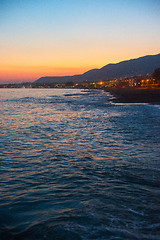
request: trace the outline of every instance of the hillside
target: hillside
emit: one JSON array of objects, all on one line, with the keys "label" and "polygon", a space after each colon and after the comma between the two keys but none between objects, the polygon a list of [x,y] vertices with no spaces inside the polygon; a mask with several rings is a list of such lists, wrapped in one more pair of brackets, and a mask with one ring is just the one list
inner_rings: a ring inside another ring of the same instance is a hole
[{"label": "hillside", "polygon": [[58,77],[56,76],[50,76],[42,77],[35,81],[34,83],[40,84],[41,83],[56,83],[77,82],[81,82],[86,81],[90,82],[94,81],[107,80],[118,78],[130,77],[131,76],[144,75],[148,74],[153,73],[156,68],[160,67],[160,54],[156,54],[158,55],[149,55],[135,59],[132,59],[114,64],[109,64],[105,66],[100,69],[93,69],[84,73],[85,74],[79,75]]}]

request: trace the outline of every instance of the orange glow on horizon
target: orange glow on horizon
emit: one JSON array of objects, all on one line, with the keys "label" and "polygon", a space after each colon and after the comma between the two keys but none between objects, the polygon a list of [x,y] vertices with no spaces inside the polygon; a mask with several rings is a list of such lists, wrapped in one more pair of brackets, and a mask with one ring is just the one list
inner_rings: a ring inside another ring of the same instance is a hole
[{"label": "orange glow on horizon", "polygon": [[[54,59],[53,61],[47,57],[43,59],[41,58],[35,58],[27,57],[25,59],[25,53],[21,59],[20,56],[15,53],[16,57],[14,62],[11,56],[8,60],[6,55],[4,60],[0,59],[0,84],[10,83],[23,82],[32,82],[42,77],[49,76],[69,76],[82,74],[92,69],[98,68],[98,69],[110,63],[116,63],[127,60],[147,55],[146,53],[133,53],[136,55],[133,55],[127,52],[119,52],[122,54],[116,55],[108,52],[107,58],[98,53],[91,55],[87,54],[82,56],[85,58],[67,58],[69,59],[64,58]],[[151,54],[155,54],[154,52]]]},{"label": "orange glow on horizon", "polygon": [[4,82],[2,83],[9,82],[15,82],[34,81],[41,77],[48,76],[68,76],[82,74],[87,71],[91,69],[91,67],[71,67],[65,68],[67,67],[61,68],[63,67],[59,67],[53,68],[55,67],[39,66],[9,66],[5,67],[5,66],[1,69],[0,70],[0,82]]},{"label": "orange glow on horizon", "polygon": [[159,25],[160,20],[159,7],[159,1],[124,1],[123,5],[118,1],[107,1],[103,0],[103,5],[98,1],[70,1],[19,1],[6,1],[0,4],[1,22],[0,26],[1,30],[0,47],[1,51],[0,56],[0,83],[22,81],[33,81],[44,76],[68,76],[77,75],[96,68],[101,68],[106,65],[112,63],[116,63],[149,55],[159,54],[160,50],[159,40],[160,36]]}]

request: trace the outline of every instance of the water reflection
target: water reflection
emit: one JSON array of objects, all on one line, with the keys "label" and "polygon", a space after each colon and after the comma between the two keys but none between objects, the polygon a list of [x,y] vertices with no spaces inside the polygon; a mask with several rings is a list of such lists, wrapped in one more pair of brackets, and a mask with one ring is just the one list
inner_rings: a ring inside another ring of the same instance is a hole
[{"label": "water reflection", "polygon": [[3,115],[1,129],[1,160],[0,164],[1,188],[0,211],[3,213],[0,218],[0,239],[45,239],[67,239],[87,239],[154,239],[158,236],[159,216],[158,212],[159,196],[159,147],[160,137],[159,130],[160,116],[159,109],[154,106],[144,105],[112,105],[107,102],[108,97],[103,91],[86,93],[79,90],[57,90],[51,89],[35,90],[31,89],[17,90],[9,89],[1,92],[1,102],[3,106]]}]

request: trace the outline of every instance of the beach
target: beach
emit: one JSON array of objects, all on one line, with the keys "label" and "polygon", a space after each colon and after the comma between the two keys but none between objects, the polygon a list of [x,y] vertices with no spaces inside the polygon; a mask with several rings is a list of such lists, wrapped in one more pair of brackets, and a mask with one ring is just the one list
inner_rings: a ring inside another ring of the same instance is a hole
[{"label": "beach", "polygon": [[122,103],[147,103],[160,104],[160,88],[137,88],[133,87],[123,88],[119,88],[115,87],[117,88],[105,88],[105,91],[109,92],[116,98],[111,98],[110,101]]}]

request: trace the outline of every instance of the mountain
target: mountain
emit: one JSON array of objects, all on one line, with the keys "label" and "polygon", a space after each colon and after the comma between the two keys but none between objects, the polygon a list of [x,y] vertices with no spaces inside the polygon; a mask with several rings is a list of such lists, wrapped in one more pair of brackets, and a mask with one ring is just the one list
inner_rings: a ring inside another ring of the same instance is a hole
[{"label": "mountain", "polygon": [[132,59],[114,64],[109,64],[99,69],[93,69],[88,71],[81,75],[65,76],[60,77],[58,76],[50,76],[42,77],[35,81],[34,83],[38,84],[43,83],[56,83],[77,82],[81,82],[86,81],[91,82],[96,81],[109,80],[117,78],[122,78],[141,75],[145,75],[148,74],[153,73],[156,68],[160,67],[160,54],[156,54],[158,55],[149,55],[141,57],[136,59]]}]

